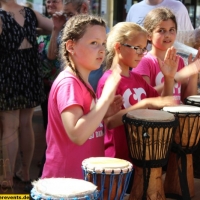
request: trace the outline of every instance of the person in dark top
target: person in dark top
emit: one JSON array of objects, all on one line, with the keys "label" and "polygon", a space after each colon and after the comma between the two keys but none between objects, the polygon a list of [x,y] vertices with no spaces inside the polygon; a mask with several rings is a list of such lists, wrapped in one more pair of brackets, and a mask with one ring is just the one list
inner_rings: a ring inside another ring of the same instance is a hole
[{"label": "person in dark top", "polygon": [[[4,166],[4,171],[3,175],[4,179],[0,184],[0,185],[4,184],[12,188],[13,184],[13,176],[17,176],[22,182],[27,182],[30,180],[29,171],[30,166],[34,149],[34,135],[32,125],[32,119],[34,108],[39,105],[45,99],[45,95],[43,91],[43,87],[41,75],[41,66],[38,54],[38,45],[36,39],[36,27],[40,28],[46,33],[51,33],[52,27],[52,21],[39,13],[27,7],[19,5],[13,0],[0,0],[1,5],[0,12],[0,118],[1,130],[0,128],[1,141],[0,148],[2,146]],[[21,167],[15,174],[14,171],[16,156],[19,148],[21,157]]]}]

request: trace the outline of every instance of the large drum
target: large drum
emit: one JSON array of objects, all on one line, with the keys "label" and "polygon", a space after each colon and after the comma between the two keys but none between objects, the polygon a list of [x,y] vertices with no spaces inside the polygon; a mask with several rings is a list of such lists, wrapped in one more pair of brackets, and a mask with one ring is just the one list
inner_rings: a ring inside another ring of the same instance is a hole
[{"label": "large drum", "polygon": [[32,199],[37,200],[59,200],[63,199],[72,200],[97,200],[98,198],[98,194],[97,187],[93,184],[89,182],[83,180],[68,178],[47,178],[43,179],[39,179],[38,181],[33,182],[33,188],[31,191],[31,195]]},{"label": "large drum", "polygon": [[[197,149],[192,153],[193,159],[194,176],[196,178],[200,178],[200,139],[197,145]],[[195,96],[190,96],[185,99],[184,103],[187,105],[197,106],[200,107],[200,95],[193,95]]]},{"label": "large drum", "polygon": [[84,173],[84,179],[93,183],[97,186],[100,193],[99,199],[102,200],[123,200],[124,197],[128,186],[133,168],[132,164],[129,162],[125,160],[115,158],[101,157],[93,157],[83,160],[82,164],[82,168]]},{"label": "large drum", "polygon": [[129,200],[136,200],[140,199],[143,200],[149,199],[154,200],[161,199],[165,199],[164,190],[162,180],[162,168],[167,162],[168,157],[172,143],[173,139],[173,135],[178,124],[178,122],[175,118],[174,115],[164,111],[143,109],[140,109],[129,112],[123,116],[123,120],[126,132],[129,149],[131,158],[134,165],[135,170],[133,184]]},{"label": "large drum", "polygon": [[192,156],[192,152],[196,149],[199,139],[200,135],[199,130],[200,132],[200,108],[195,106],[185,105],[181,105],[177,106],[169,107],[164,107],[163,110],[167,111],[174,114],[179,120],[179,125],[174,136],[174,141],[172,147],[172,151],[169,158],[164,185],[164,189],[167,197],[171,198],[180,199],[178,198],[185,199],[189,199],[194,196],[194,178],[193,173]]}]

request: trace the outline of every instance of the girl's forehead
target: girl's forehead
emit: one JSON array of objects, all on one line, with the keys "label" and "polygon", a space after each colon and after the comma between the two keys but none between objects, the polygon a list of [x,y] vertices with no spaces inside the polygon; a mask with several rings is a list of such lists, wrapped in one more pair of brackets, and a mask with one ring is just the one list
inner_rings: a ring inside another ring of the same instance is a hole
[{"label": "girl's forehead", "polygon": [[100,34],[105,33],[106,36],[106,28],[104,26],[98,25],[91,25],[87,26],[84,36],[86,34],[91,34],[93,36],[98,35],[102,35]]},{"label": "girl's forehead", "polygon": [[147,33],[143,32],[136,31],[131,34],[130,35],[127,40],[133,41],[136,40],[137,41],[139,39],[147,39]]},{"label": "girl's forehead", "polygon": [[160,21],[157,25],[157,27],[167,26],[171,26],[175,27],[176,26],[173,20],[169,19],[168,20],[164,20]]}]

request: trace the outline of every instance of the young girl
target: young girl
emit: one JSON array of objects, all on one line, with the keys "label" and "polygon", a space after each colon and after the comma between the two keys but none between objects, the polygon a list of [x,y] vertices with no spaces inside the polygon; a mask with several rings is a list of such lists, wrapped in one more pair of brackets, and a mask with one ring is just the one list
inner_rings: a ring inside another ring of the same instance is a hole
[{"label": "young girl", "polygon": [[[100,99],[95,103],[95,94],[88,82],[88,76],[91,71],[99,68],[105,56],[106,28],[105,22],[101,18],[88,15],[77,15],[68,20],[64,28],[60,52],[62,60],[66,67],[58,76],[55,80],[50,91],[48,106],[49,111],[48,118],[48,124],[46,136],[47,143],[46,158],[42,177],[60,177],[83,178],[81,164],[85,158],[99,156],[104,156],[104,149],[103,140],[104,136],[103,131],[103,127],[101,122],[114,98],[117,85],[120,79],[119,72],[115,71],[108,81]],[[122,101],[121,97],[114,99],[113,107],[116,104],[116,111],[120,109]]]},{"label": "young girl", "polygon": [[[99,81],[97,89],[97,96],[100,97],[106,81],[116,67],[117,65],[121,70],[121,79],[118,87],[116,93],[122,96],[124,101],[123,105],[123,109],[116,114],[106,119],[106,132],[104,137],[105,153],[106,156],[119,158],[131,161],[129,157],[127,142],[122,120],[122,116],[133,109],[144,108],[151,108],[158,109],[164,106],[174,104],[173,97],[160,97],[157,91],[148,84],[144,80],[141,76],[129,70],[132,68],[136,67],[142,58],[147,52],[146,48],[147,42],[147,33],[145,29],[138,25],[130,22],[121,22],[113,27],[108,35],[107,42],[107,48],[108,52],[107,57],[107,70]],[[174,80],[174,75],[177,69],[178,57],[175,50],[173,48],[169,49],[164,61],[161,66],[166,81],[164,86],[163,95],[172,95]]]},{"label": "young girl", "polygon": [[[152,86],[156,88],[161,92],[162,90],[162,84],[165,80],[161,71],[158,60],[163,60],[167,52],[168,48],[172,47],[175,41],[177,33],[177,26],[176,19],[173,13],[169,9],[165,8],[157,8],[148,13],[144,21],[144,26],[148,32],[148,41],[152,44],[152,48],[150,52],[146,55],[143,58],[139,64],[134,70],[134,72],[138,73],[143,76],[144,79]],[[189,65],[190,68],[184,68],[184,60],[180,57],[178,65],[178,70],[176,70],[180,72],[175,75],[175,82],[177,82],[174,87],[173,94],[179,103],[184,100],[188,96],[193,95],[197,93],[198,64],[199,60],[196,60],[194,64]],[[191,57],[189,60],[190,64],[192,62]],[[196,59],[199,55],[198,51]],[[184,79],[180,77],[187,77]]]}]

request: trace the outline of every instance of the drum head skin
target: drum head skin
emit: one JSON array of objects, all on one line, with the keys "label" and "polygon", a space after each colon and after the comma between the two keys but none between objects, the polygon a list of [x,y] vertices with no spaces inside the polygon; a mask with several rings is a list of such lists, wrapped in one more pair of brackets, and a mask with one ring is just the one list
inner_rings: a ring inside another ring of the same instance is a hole
[{"label": "drum head skin", "polygon": [[171,113],[200,113],[200,107],[188,105],[177,105],[179,106],[164,107],[163,110]]},{"label": "drum head skin", "polygon": [[153,122],[151,121],[160,122],[165,122],[174,121],[175,118],[174,115],[164,111],[159,110],[143,109],[138,109],[136,110],[135,110],[128,112],[126,116],[128,117],[128,118],[141,120],[145,121],[149,121]]},{"label": "drum head skin", "polygon": [[199,102],[200,104],[200,95],[195,95],[187,97],[188,100],[190,101]]},{"label": "drum head skin", "polygon": [[94,171],[97,173],[102,173],[103,171],[107,174],[110,174],[114,172],[114,174],[118,174],[122,172],[125,173],[132,171],[133,166],[132,165],[131,163],[125,160],[116,158],[104,157],[93,157],[83,160],[82,165],[83,169],[87,169],[89,171]]},{"label": "drum head skin", "polygon": [[[33,199],[81,199],[85,199],[80,197],[88,196],[92,196],[95,192],[97,188],[93,183],[83,180],[68,178],[46,178],[44,179],[39,179],[39,180],[32,183],[34,187],[32,193],[36,193],[31,195],[33,195]],[[40,198],[37,197],[39,196]]]}]

